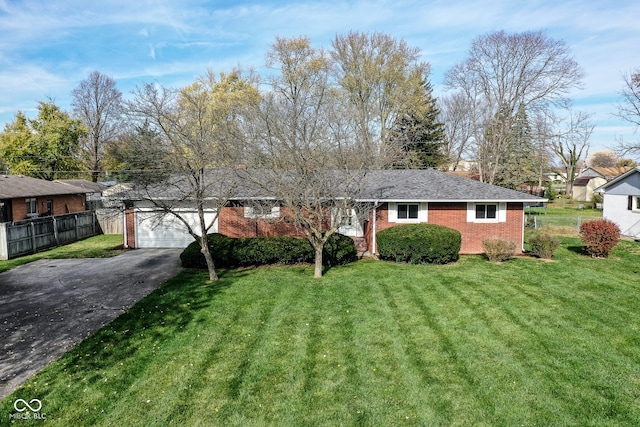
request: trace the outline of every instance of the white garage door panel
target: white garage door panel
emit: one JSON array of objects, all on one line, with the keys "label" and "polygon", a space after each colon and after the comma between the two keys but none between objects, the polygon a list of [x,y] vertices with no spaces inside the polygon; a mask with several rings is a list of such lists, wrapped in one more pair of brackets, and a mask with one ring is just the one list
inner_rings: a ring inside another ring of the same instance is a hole
[{"label": "white garage door panel", "polygon": [[[158,215],[151,212],[138,211],[136,214],[136,246],[139,248],[184,248],[195,240],[187,231],[187,229],[183,223],[173,215],[169,215],[159,218]],[[199,221],[197,212],[182,212],[181,216],[189,222],[190,226],[196,230],[199,230]],[[205,219],[208,223],[213,220],[215,214],[208,211],[205,215]],[[212,233],[217,231],[217,223],[208,231]]]}]

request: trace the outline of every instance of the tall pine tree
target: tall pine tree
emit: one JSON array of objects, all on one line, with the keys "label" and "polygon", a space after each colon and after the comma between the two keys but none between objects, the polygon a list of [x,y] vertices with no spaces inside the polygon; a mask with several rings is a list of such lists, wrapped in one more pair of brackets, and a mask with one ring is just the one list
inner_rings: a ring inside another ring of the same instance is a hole
[{"label": "tall pine tree", "polygon": [[408,162],[404,163],[410,167],[421,168],[437,168],[448,162],[442,151],[445,143],[444,124],[438,121],[439,111],[436,104],[436,100],[432,95],[432,86],[426,79],[421,86],[422,92],[417,96],[418,102],[407,107],[398,117],[391,131],[391,137],[408,155]]}]

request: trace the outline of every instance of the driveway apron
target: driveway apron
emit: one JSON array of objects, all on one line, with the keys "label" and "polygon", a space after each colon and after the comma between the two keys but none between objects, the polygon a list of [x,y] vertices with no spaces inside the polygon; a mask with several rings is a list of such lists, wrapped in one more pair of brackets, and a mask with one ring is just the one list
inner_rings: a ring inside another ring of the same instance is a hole
[{"label": "driveway apron", "polygon": [[83,259],[42,260],[20,266],[0,274],[0,399],[8,395],[31,376],[88,336],[117,317],[164,282],[178,273],[181,269],[178,249],[140,249],[126,252],[113,258]]}]

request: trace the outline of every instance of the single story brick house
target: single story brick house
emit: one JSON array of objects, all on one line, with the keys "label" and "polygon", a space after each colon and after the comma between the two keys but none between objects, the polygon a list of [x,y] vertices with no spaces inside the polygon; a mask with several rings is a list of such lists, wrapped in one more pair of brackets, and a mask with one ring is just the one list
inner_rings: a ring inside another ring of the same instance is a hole
[{"label": "single story brick house", "polygon": [[19,221],[43,216],[60,215],[71,213],[82,212],[86,210],[86,191],[82,188],[66,183],[32,178],[20,175],[0,175],[0,223]]},{"label": "single story brick house", "polygon": [[599,193],[603,195],[603,217],[617,224],[619,227],[623,236],[631,237],[636,239],[640,239],[640,167],[636,167],[623,174],[594,190],[594,192]]},{"label": "single story brick house", "polygon": [[[524,206],[541,204],[546,199],[434,170],[378,170],[367,172],[362,188],[355,201],[368,207],[364,218],[352,211],[352,217],[338,231],[352,237],[360,252],[377,253],[376,232],[399,224],[416,223],[426,223],[443,225],[458,230],[462,235],[461,254],[478,254],[483,252],[482,241],[490,236],[516,242],[519,248],[524,247]],[[291,222],[285,220],[289,215],[285,207],[263,193],[259,194],[245,190],[240,192],[222,208],[210,232],[217,232],[232,237],[248,237],[282,235],[303,237],[302,232]],[[133,248],[162,247],[183,248],[193,241],[183,224],[173,216],[167,215],[159,219],[157,210],[151,202],[129,196],[122,197],[126,206],[124,218],[125,246]],[[195,225],[198,217],[195,208],[186,201],[181,201],[182,216]],[[268,209],[256,212],[255,198],[261,198],[270,203]],[[215,217],[215,208],[206,210],[205,215],[208,221]]]}]

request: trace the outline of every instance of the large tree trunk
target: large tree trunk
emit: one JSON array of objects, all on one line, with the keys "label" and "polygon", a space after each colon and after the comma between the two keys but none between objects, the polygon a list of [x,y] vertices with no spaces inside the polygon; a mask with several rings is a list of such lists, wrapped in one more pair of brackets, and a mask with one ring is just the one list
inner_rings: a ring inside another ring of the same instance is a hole
[{"label": "large tree trunk", "polygon": [[315,245],[314,243],[315,255],[315,259],[314,278],[320,278],[322,277],[323,269],[323,245],[316,243]]},{"label": "large tree trunk", "polygon": [[215,265],[208,244],[208,238],[206,232],[203,232],[203,236],[200,240],[201,250],[206,262],[209,275],[209,281],[218,281],[218,276],[215,269]]},{"label": "large tree trunk", "polygon": [[207,237],[200,239],[201,251],[204,256],[209,274],[209,281],[217,281],[219,277],[216,272],[214,262],[210,251],[207,242]]}]

